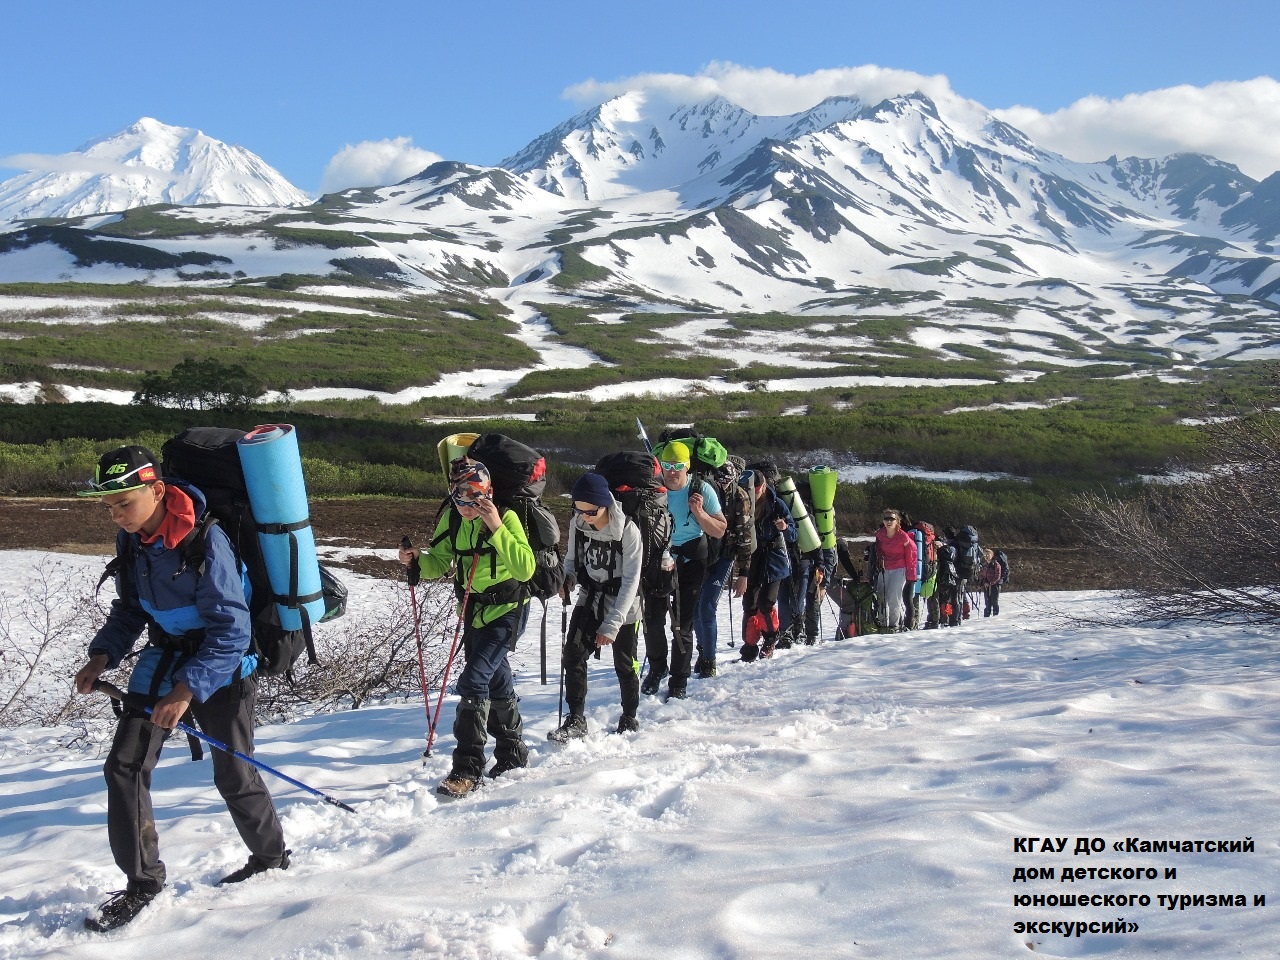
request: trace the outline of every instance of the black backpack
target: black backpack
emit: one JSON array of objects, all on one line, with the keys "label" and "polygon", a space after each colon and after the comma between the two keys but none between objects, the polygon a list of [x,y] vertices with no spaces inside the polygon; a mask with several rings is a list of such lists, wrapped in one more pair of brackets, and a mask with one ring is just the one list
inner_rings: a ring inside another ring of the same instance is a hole
[{"label": "black backpack", "polygon": [[650,595],[667,593],[670,588],[670,572],[661,570],[663,557],[669,553],[673,529],[673,520],[667,506],[667,495],[658,461],[649,453],[626,451],[607,455],[596,464],[594,471],[606,479],[612,493],[626,516],[636,524],[641,534],[643,552],[641,586],[642,592]]},{"label": "black backpack", "polygon": [[982,566],[982,557],[978,539],[978,533],[974,527],[967,525],[962,527],[955,539],[955,566],[958,577],[967,581],[972,580],[975,573]]},{"label": "black backpack", "polygon": [[[513,511],[519,519],[535,556],[535,573],[525,585],[531,595],[544,603],[560,592],[565,576],[558,521],[541,501],[546,482],[546,459],[535,450],[503,434],[482,434],[468,447],[467,456],[483,464],[491,475],[495,505]],[[456,537],[455,524],[460,525],[460,517],[454,509],[451,518],[451,534]]]},{"label": "black backpack", "polygon": [[995,558],[1000,565],[1001,573],[1000,586],[1008,585],[1010,574],[1010,566],[1008,558],[1004,550],[998,549],[994,551]]},{"label": "black backpack", "polygon": [[936,542],[937,585],[938,589],[953,587],[958,583],[959,579],[955,562],[956,550],[951,544],[939,538]]},{"label": "black backpack", "polygon": [[[199,573],[203,571],[208,531],[215,522],[221,526],[246,570],[251,588],[249,600],[254,651],[259,655],[259,672],[268,675],[287,674],[305,649],[310,665],[317,662],[310,626],[304,612],[301,629],[285,630],[280,625],[276,603],[298,608],[316,598],[312,596],[276,596],[272,588],[258,538],[259,525],[254,516],[236,445],[246,432],[231,428],[193,427],[166,441],[161,448],[163,475],[187,481],[205,496],[207,508],[192,534],[178,547],[186,563]],[[347,592],[343,584],[321,564],[321,589],[326,611],[320,622],[336,619],[345,613]],[[296,571],[291,581],[297,582]]]}]

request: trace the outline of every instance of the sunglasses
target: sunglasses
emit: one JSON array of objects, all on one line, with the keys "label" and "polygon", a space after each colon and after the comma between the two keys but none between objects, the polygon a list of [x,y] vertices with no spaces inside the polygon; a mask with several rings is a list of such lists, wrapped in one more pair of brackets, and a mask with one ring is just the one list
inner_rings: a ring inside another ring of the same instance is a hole
[{"label": "sunglasses", "polygon": [[660,465],[663,470],[675,472],[689,468],[688,467],[688,463],[681,461],[674,462],[660,461]]},{"label": "sunglasses", "polygon": [[151,464],[145,464],[120,476],[101,482],[90,481],[89,485],[95,492],[106,493],[123,492],[141,487],[154,482],[158,479],[155,467]]},{"label": "sunglasses", "polygon": [[882,518],[883,522],[898,522],[899,518],[895,516],[884,516]]},{"label": "sunglasses", "polygon": [[464,498],[457,496],[453,496],[452,499],[456,506],[460,508],[471,508],[479,510],[483,502],[489,498],[483,496],[470,499]]},{"label": "sunglasses", "polygon": [[593,518],[600,514],[603,508],[604,507],[597,506],[592,509],[586,510],[579,508],[575,505],[573,508],[574,513],[581,516],[589,518]]}]

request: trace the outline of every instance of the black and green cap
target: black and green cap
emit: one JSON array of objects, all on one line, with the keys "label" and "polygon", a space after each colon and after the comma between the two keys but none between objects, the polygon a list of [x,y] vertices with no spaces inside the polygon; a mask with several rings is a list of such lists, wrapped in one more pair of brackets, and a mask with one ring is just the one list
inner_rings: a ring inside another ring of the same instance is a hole
[{"label": "black and green cap", "polygon": [[78,496],[93,497],[125,492],[141,488],[161,479],[161,471],[154,456],[147,448],[140,446],[127,446],[118,448],[103,455],[98,462],[93,479],[89,483],[90,490],[78,492]]}]

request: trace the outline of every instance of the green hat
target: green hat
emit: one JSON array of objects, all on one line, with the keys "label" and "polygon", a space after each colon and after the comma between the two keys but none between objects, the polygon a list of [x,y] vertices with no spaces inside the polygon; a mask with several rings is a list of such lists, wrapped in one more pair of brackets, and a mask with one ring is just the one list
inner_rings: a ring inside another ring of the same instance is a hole
[{"label": "green hat", "polygon": [[77,492],[80,497],[97,497],[139,489],[161,479],[161,472],[155,457],[147,448],[139,446],[125,446],[109,452],[100,458],[93,478],[89,483],[91,490]]}]

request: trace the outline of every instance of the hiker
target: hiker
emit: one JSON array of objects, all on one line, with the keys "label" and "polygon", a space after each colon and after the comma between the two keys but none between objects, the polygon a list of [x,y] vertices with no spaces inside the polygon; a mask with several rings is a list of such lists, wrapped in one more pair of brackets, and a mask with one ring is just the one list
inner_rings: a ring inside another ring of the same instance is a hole
[{"label": "hiker", "polygon": [[637,628],[641,610],[639,594],[644,550],[640,531],[612,495],[606,478],[590,471],[576,480],[571,493],[574,515],[570,525],[562,599],[567,603],[576,584],[580,588],[562,651],[565,692],[569,713],[561,725],[547,735],[549,739],[561,743],[588,735],[585,713],[588,662],[591,655],[610,647],[619,684],[622,712],[616,733],[638,731],[638,718],[640,662],[637,658]]},{"label": "hiker", "polygon": [[883,612],[881,626],[892,632],[904,630],[904,592],[906,585],[915,581],[917,576],[917,548],[915,539],[901,528],[901,513],[896,509],[888,508],[883,511],[881,525],[875,533],[876,572],[875,581],[877,595]]},{"label": "hiker", "polygon": [[717,557],[709,563],[697,602],[694,623],[694,628],[698,646],[698,657],[693,674],[701,679],[717,676],[718,614],[719,601],[736,567],[746,569],[756,546],[752,498],[738,483],[745,465],[741,457],[729,456],[723,466],[713,472],[710,482],[715,486],[726,523],[726,532],[716,543]]},{"label": "hiker", "polygon": [[790,510],[768,481],[768,464],[761,464],[747,469],[740,482],[753,496],[757,547],[747,568],[739,568],[739,581],[745,573],[745,591],[741,595],[743,599],[743,643],[740,656],[743,661],[750,662],[760,657],[771,658],[778,643],[779,621],[776,603],[781,584],[790,574],[790,546],[797,538],[796,526]]},{"label": "hiker", "polygon": [[[944,532],[954,549],[954,561],[957,578],[956,591],[957,605],[958,609],[955,615],[961,619],[968,619],[970,612],[968,594],[969,584],[975,583],[982,563],[982,556],[977,530],[969,525],[964,525],[958,532],[952,527],[947,527]],[[952,625],[959,625],[958,618]]]},{"label": "hiker", "polygon": [[692,451],[686,442],[668,441],[656,449],[668,494],[668,508],[673,520],[671,553],[676,560],[674,598],[675,602],[669,652],[665,630],[651,634],[646,628],[646,651],[650,668],[640,691],[646,695],[657,695],[662,678],[669,676],[667,696],[681,699],[687,696],[687,682],[692,670],[694,642],[693,625],[697,601],[702,587],[708,554],[708,538],[724,537],[727,526],[715,488],[705,481],[692,482],[690,475]]},{"label": "hiker", "polygon": [[417,563],[424,579],[438,579],[452,572],[466,663],[455,685],[459,700],[454,723],[455,746],[451,771],[436,792],[450,798],[464,797],[480,785],[488,733],[495,735],[494,764],[487,773],[491,778],[527,765],[528,750],[522,738],[523,726],[508,657],[524,625],[528,595],[522,582],[531,579],[535,570],[535,556],[519,518],[511,509],[499,509],[493,499],[493,484],[487,467],[463,455],[450,462],[448,498],[427,551],[401,546],[398,557],[403,564]]},{"label": "hiker", "polygon": [[984,617],[999,616],[999,600],[1001,589],[1005,574],[1005,568],[1000,562],[994,549],[990,548],[983,548],[983,563],[978,573],[977,584],[982,588],[984,596]]},{"label": "hiker", "polygon": [[[100,498],[116,526],[116,594],[106,620],[89,643],[88,658],[74,678],[76,692],[89,695],[104,672],[122,664],[145,629],[148,643],[135,660],[104,771],[107,787],[107,831],[114,860],[127,878],[126,890],[115,892],[84,925],[99,933],[128,924],[163,889],[167,874],[160,853],[149,784],[166,738],[189,713],[208,735],[247,755],[253,755],[257,657],[251,650],[251,626],[243,569],[225,532],[215,524],[207,529],[202,568],[187,563],[181,549],[194,534],[207,505],[203,493],[179,479],[164,480],[156,458],[143,446],[124,446],[101,456],[89,490],[78,495]],[[220,885],[238,883],[267,870],[289,868],[291,858],[271,796],[254,766],[218,749],[212,755],[214,782],[250,855],[246,864],[217,881]]]},{"label": "hiker", "polygon": [[[780,624],[780,633],[777,645],[778,649],[788,649],[795,642],[815,643],[818,630],[818,609],[810,604],[811,598],[817,591],[819,584],[829,578],[834,570],[835,554],[834,548],[825,554],[820,545],[810,550],[802,552],[798,535],[797,541],[789,545],[790,574],[781,584],[778,597],[778,612]],[[798,487],[794,494],[806,514],[813,514],[812,505],[805,503],[804,493]],[[778,476],[772,482],[776,490]]]},{"label": "hiker", "polygon": [[937,568],[935,594],[938,610],[939,626],[944,627],[958,626],[962,618],[962,595],[960,591],[961,584],[955,566],[955,548],[945,536],[935,541]]},{"label": "hiker", "polygon": [[839,617],[835,637],[837,641],[877,631],[878,616],[877,611],[878,605],[874,588],[864,577],[862,569],[857,566],[854,554],[865,555],[862,543],[851,538],[844,538],[837,541],[836,554],[839,566],[847,576],[835,577],[830,582],[829,592],[839,609]]}]

